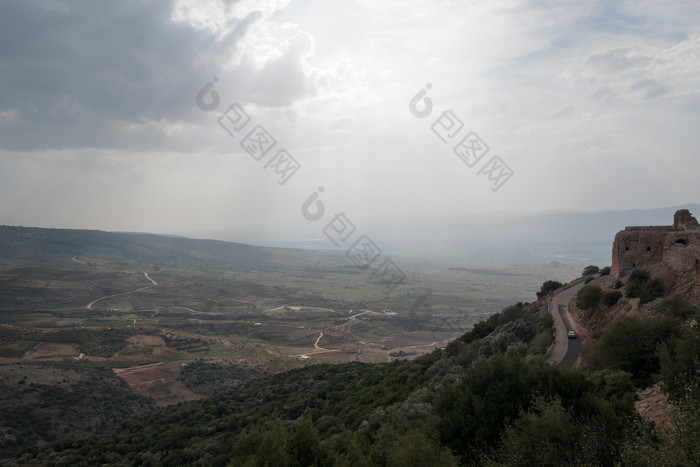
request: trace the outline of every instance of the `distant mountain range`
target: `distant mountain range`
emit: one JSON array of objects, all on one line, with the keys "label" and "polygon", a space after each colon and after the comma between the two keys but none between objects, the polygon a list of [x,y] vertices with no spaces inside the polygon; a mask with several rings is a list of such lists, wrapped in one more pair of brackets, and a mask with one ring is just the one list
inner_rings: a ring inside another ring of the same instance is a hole
[{"label": "distant mountain range", "polygon": [[[483,213],[453,216],[445,213],[426,213],[409,216],[358,219],[356,224],[388,254],[490,265],[514,265],[557,261],[578,268],[591,264],[603,266],[611,263],[612,240],[617,232],[630,225],[672,225],[674,211],[687,208],[693,213],[700,213],[700,203],[687,205],[645,210],[613,210],[590,212],[566,211],[553,211],[529,213],[517,212]],[[302,221],[263,229],[222,232],[191,232],[184,235],[243,242],[255,245],[312,249],[334,249],[333,244],[322,233],[322,226]]]}]

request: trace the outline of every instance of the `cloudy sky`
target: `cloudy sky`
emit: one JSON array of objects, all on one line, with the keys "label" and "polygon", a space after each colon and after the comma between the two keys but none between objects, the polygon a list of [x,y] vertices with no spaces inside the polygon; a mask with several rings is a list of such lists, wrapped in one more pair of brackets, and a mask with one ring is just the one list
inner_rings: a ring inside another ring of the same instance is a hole
[{"label": "cloudy sky", "polygon": [[0,224],[174,233],[221,231],[308,221],[306,216],[344,214],[355,219],[440,212],[454,214],[494,211],[591,210],[664,207],[700,201],[697,180],[700,169],[700,7],[699,1],[574,1],[305,0],[225,1],[165,0],[0,0]]}]

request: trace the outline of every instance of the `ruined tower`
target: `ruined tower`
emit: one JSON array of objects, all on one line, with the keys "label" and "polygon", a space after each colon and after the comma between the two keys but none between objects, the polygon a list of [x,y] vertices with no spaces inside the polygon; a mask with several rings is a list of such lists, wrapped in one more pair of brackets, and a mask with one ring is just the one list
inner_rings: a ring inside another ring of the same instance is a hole
[{"label": "ruined tower", "polygon": [[700,297],[700,225],[688,210],[678,210],[674,215],[674,222],[672,226],[627,227],[616,234],[613,246],[611,275],[617,279],[622,278],[634,269],[644,269],[663,279],[668,289],[675,289],[679,292]]}]

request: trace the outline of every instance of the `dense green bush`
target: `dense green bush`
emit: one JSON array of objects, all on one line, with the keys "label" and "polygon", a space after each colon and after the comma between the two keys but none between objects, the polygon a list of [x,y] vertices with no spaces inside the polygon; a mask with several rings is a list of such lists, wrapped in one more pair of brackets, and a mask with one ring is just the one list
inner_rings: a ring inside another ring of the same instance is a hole
[{"label": "dense green bush", "polygon": [[605,292],[602,294],[601,301],[603,305],[608,306],[612,306],[617,304],[622,297],[622,293],[618,291],[611,291],[609,292]]},{"label": "dense green bush", "polygon": [[662,317],[654,319],[627,315],[616,320],[605,329],[600,337],[594,344],[589,351],[584,354],[584,359],[588,367],[593,370],[611,369],[625,371],[633,375],[634,382],[643,387],[654,382],[653,377],[660,369],[660,362],[657,350],[659,344],[670,341],[681,333],[680,322],[677,318],[667,317]]},{"label": "dense green bush", "polygon": [[650,274],[647,271],[636,269],[630,275],[627,283],[625,287],[625,292],[628,298],[639,298],[642,304],[663,296],[665,289],[663,284],[659,279],[651,278]]},{"label": "dense green bush", "polygon": [[525,304],[521,302],[505,307],[499,314],[498,322],[500,325],[520,319],[524,319],[524,312]]},{"label": "dense green bush", "polygon": [[552,280],[548,280],[543,283],[540,290],[536,295],[538,299],[545,297],[552,292],[564,286],[561,282]]},{"label": "dense green bush", "polygon": [[656,306],[656,310],[663,314],[666,314],[684,319],[688,319],[696,313],[696,308],[687,302],[682,296],[674,295],[663,300],[661,303]]},{"label": "dense green bush", "polygon": [[700,326],[685,328],[682,335],[675,342],[666,342],[657,349],[661,367],[660,373],[671,397],[675,400],[679,400],[686,396],[686,388],[693,387],[697,392],[696,396],[700,399],[700,388],[695,383],[700,374]]},{"label": "dense green bush", "polygon": [[[436,403],[437,429],[441,440],[467,463],[478,462],[478,456],[490,457],[503,438],[504,447],[495,454],[498,460],[499,453],[513,454],[509,449],[515,446],[525,447],[532,436],[545,435],[545,439],[532,445],[521,459],[537,458],[542,443],[558,444],[556,430],[567,432],[566,439],[581,438],[581,446],[590,443],[591,438],[569,436],[571,432],[580,433],[587,430],[573,429],[561,419],[562,410],[554,408],[553,418],[547,416],[542,420],[535,420],[542,413],[537,398],[547,401],[555,399],[571,419],[582,425],[603,425],[607,431],[596,436],[597,442],[606,445],[607,453],[593,454],[588,463],[598,464],[603,463],[621,437],[623,420],[633,413],[633,404],[619,402],[620,395],[604,384],[600,387],[587,379],[582,373],[561,370],[540,360],[529,363],[524,359],[503,355],[499,355],[479,361],[456,383],[446,389]],[[572,455],[568,441],[557,446],[551,456],[564,462]],[[506,431],[510,421],[518,419],[510,433]],[[572,454],[583,462],[579,452]],[[550,422],[555,423],[550,428],[545,427]],[[627,401],[633,401],[632,395]],[[514,465],[523,465],[516,461]]]},{"label": "dense green bush", "polygon": [[590,265],[585,267],[582,273],[582,276],[587,276],[598,273],[600,271],[599,267],[598,267],[594,265]]},{"label": "dense green bush", "polygon": [[524,344],[530,341],[535,335],[535,329],[533,324],[521,319],[508,322],[500,327],[498,331],[495,335],[488,336],[481,340],[478,355],[484,357],[504,353],[512,346],[518,344]]},{"label": "dense green bush", "polygon": [[587,285],[582,288],[578,291],[576,298],[576,303],[578,307],[584,310],[593,308],[599,303],[602,295],[602,290],[600,287],[593,285]]}]

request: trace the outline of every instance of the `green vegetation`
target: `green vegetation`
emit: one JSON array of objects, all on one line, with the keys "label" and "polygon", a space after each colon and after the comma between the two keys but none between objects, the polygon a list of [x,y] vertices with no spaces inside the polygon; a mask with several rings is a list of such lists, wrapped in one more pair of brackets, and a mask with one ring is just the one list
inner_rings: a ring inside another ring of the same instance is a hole
[{"label": "green vegetation", "polygon": [[260,371],[236,364],[219,362],[213,363],[198,360],[182,367],[178,376],[178,380],[183,381],[188,388],[195,389],[198,394],[210,395],[229,388],[248,380],[261,375]]},{"label": "green vegetation", "polygon": [[631,272],[625,288],[626,296],[632,298],[639,298],[642,304],[663,296],[665,289],[663,283],[658,279],[652,278],[646,270],[636,269]]},{"label": "green vegetation", "polygon": [[672,344],[682,334],[681,323],[677,318],[666,316],[655,318],[648,318],[633,316],[624,316],[616,320],[605,329],[598,340],[584,356],[585,364],[591,369],[596,370],[609,369],[625,371],[631,374],[635,382],[642,388],[654,382],[654,376],[658,374],[661,368],[658,350],[660,344]]},{"label": "green vegetation", "polygon": [[607,291],[602,294],[601,299],[601,303],[606,306],[610,307],[616,305],[622,297],[622,293],[618,291]]},{"label": "green vegetation", "polygon": [[656,306],[656,310],[662,314],[674,316],[685,320],[695,315],[698,310],[687,302],[683,297],[676,295],[664,299],[661,303]]},{"label": "green vegetation", "polygon": [[600,270],[598,266],[593,265],[589,265],[584,268],[582,272],[582,276],[589,276],[598,273]]},{"label": "green vegetation", "polygon": [[557,281],[550,280],[543,283],[540,290],[536,295],[538,299],[545,297],[554,291],[564,286],[563,284]]},{"label": "green vegetation", "polygon": [[78,365],[51,364],[13,365],[0,368],[0,429],[4,434],[0,444],[0,456],[6,456],[21,449],[67,437],[78,437],[85,436],[97,429],[101,429],[153,407],[151,400],[133,393],[122,380],[114,375],[111,370]]},{"label": "green vegetation", "polygon": [[593,285],[586,285],[579,290],[576,297],[576,303],[579,308],[586,310],[594,308],[600,301],[603,294],[601,288],[597,286]]},{"label": "green vegetation", "polygon": [[660,374],[672,400],[679,401],[695,398],[700,398],[700,387],[698,387],[700,371],[700,329],[697,325],[683,330],[678,339],[662,341],[657,348],[657,354],[661,368]]}]

